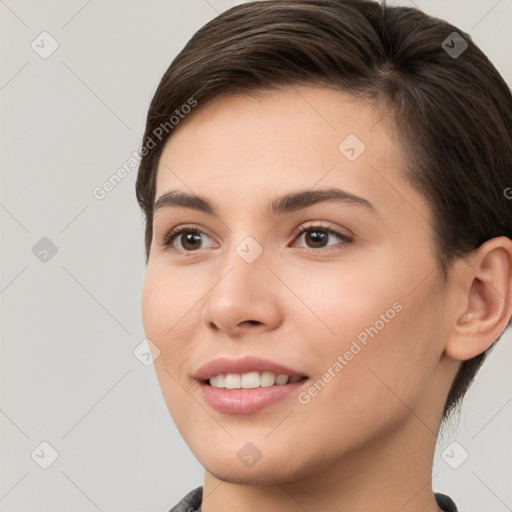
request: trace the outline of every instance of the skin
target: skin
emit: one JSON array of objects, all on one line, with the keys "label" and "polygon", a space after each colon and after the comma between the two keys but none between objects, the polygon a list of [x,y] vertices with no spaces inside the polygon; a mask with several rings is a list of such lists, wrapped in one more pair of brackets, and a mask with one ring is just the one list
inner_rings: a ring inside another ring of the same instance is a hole
[{"label": "skin", "polygon": [[[297,511],[438,511],[432,491],[432,461],[443,405],[461,361],[484,351],[504,329],[512,308],[510,260],[512,241],[503,237],[493,239],[453,264],[448,284],[442,281],[433,252],[430,204],[403,177],[405,161],[390,129],[392,120],[374,104],[342,92],[299,86],[263,94],[226,96],[189,115],[173,132],[164,149],[158,166],[156,199],[169,190],[191,192],[211,200],[220,216],[182,207],[167,207],[155,210],[153,238],[141,300],[145,332],[160,351],[154,364],[165,401],[180,433],[205,470],[202,511]],[[198,382],[192,376],[202,364],[221,356],[232,358],[253,355],[279,362],[310,376],[300,391],[308,390],[350,347],[353,340],[397,303],[402,307],[332,380],[305,405],[294,395],[252,415],[221,414],[202,400]],[[324,202],[278,216],[265,212],[265,207],[273,197],[302,189],[317,190],[336,187],[371,201],[377,213],[357,204]],[[169,229],[192,224],[205,235],[192,249],[181,235],[168,248],[162,243]],[[337,147],[352,132],[367,146],[355,161],[349,161]],[[331,234],[320,244],[309,234],[297,235],[295,229],[319,224],[353,239],[349,242]],[[235,249],[249,235],[255,239],[264,251],[249,265]],[[261,459],[250,468],[241,463],[236,453],[249,441],[261,451]]]}]

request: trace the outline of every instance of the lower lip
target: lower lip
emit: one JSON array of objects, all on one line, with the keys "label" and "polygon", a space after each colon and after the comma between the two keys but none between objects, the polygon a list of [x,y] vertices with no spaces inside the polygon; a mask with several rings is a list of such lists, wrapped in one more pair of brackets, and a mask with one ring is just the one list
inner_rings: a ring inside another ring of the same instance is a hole
[{"label": "lower lip", "polygon": [[232,414],[249,414],[257,412],[295,393],[307,380],[307,378],[297,382],[284,385],[275,385],[267,387],[262,387],[250,389],[237,389],[231,390],[213,387],[204,382],[200,383],[201,390],[203,398],[208,404],[221,413]]}]

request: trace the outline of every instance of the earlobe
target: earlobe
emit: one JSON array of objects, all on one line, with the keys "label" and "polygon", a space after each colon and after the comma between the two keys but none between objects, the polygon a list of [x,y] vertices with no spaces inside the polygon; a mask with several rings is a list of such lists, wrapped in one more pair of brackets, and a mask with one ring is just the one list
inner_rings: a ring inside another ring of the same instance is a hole
[{"label": "earlobe", "polygon": [[457,278],[463,281],[458,288],[465,295],[462,299],[466,309],[461,313],[457,312],[454,319],[452,331],[446,345],[445,352],[448,356],[461,361],[470,359],[486,351],[496,340],[507,326],[509,320],[512,313],[512,241],[506,237],[496,237],[484,243],[466,259],[467,269]]}]

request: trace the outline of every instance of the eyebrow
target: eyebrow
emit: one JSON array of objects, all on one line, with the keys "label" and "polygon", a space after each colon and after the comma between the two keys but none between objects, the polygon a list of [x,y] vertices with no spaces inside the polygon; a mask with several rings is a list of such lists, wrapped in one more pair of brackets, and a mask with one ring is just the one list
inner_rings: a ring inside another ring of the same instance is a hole
[{"label": "eyebrow", "polygon": [[[365,207],[373,213],[377,213],[376,209],[371,202],[361,197],[337,188],[328,188],[317,190],[305,190],[297,191],[273,198],[266,206],[266,212],[275,215],[292,212],[323,202],[337,202],[361,206]],[[153,212],[166,207],[183,207],[202,211],[209,214],[218,216],[218,212],[212,203],[207,199],[201,196],[177,190],[172,190],[161,195],[155,202],[153,206]]]}]

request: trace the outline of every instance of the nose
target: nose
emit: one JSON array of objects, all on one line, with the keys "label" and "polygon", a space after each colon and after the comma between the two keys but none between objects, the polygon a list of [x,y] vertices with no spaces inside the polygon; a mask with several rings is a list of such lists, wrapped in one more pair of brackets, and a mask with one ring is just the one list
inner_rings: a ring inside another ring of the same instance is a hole
[{"label": "nose", "polygon": [[263,252],[257,259],[249,263],[233,251],[229,258],[225,259],[220,267],[222,271],[205,299],[200,318],[209,330],[221,331],[230,336],[236,337],[252,331],[264,332],[277,328],[283,322],[283,302],[280,296],[282,292],[279,281],[267,265],[269,263]]}]

